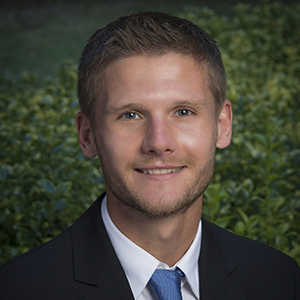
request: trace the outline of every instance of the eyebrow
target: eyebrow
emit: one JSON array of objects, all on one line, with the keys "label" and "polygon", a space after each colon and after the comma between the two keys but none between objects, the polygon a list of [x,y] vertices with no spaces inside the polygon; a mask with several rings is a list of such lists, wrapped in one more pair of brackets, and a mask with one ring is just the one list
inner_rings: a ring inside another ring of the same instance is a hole
[{"label": "eyebrow", "polygon": [[[112,113],[116,113],[121,112],[127,110],[144,110],[146,109],[145,104],[144,106],[142,102],[131,102],[124,105],[118,106],[113,106],[111,105],[107,107],[107,112]],[[192,106],[200,109],[202,107],[206,105],[206,101],[203,99],[198,98],[194,100],[180,100],[172,101],[171,105],[175,108],[178,107],[183,106]]]},{"label": "eyebrow", "polygon": [[205,105],[206,101],[204,99],[198,98],[194,100],[179,100],[174,102],[174,106],[192,106],[201,107]]},{"label": "eyebrow", "polygon": [[133,110],[131,109],[137,110],[135,109],[139,108],[141,109],[145,107],[139,103],[130,103],[120,106],[113,106],[111,105],[107,107],[107,112],[115,114],[113,113],[116,113],[121,112],[127,110]]}]

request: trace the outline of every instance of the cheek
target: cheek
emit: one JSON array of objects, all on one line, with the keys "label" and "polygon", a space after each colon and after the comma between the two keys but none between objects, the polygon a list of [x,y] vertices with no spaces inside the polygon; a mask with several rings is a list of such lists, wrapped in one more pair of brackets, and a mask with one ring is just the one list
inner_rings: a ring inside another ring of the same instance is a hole
[{"label": "cheek", "polygon": [[191,155],[196,156],[208,154],[209,156],[213,150],[214,151],[216,145],[216,141],[217,133],[215,124],[209,121],[205,124],[201,123],[195,123],[191,126],[182,131],[178,135],[178,140],[183,147],[185,147],[186,151],[190,152]]},{"label": "cheek", "polygon": [[137,144],[138,139],[135,134],[131,133],[131,134],[126,133],[121,130],[115,131],[107,130],[105,134],[100,137],[99,140],[98,146],[101,158],[105,164],[109,163],[109,164],[118,166],[119,168],[123,165],[128,164],[135,157],[137,150],[138,145]]}]

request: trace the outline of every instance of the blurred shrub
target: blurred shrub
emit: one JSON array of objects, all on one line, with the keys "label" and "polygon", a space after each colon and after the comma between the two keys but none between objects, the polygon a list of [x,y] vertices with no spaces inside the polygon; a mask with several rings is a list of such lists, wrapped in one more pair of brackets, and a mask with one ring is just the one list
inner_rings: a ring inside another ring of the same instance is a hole
[{"label": "blurred shrub", "polygon": [[88,208],[104,188],[101,170],[97,159],[89,160],[84,157],[79,147],[75,124],[75,116],[79,110],[76,92],[76,68],[67,62],[60,67],[56,78],[48,79],[44,84],[44,88],[33,88],[37,78],[27,72],[23,72],[23,81],[17,83],[12,79],[4,75],[0,78],[0,117],[1,121],[0,134],[1,163],[0,168],[0,189],[1,193],[0,210],[0,263],[39,245],[47,241],[72,224],[81,213]]},{"label": "blurred shrub", "polygon": [[[221,50],[228,77],[228,97],[233,105],[234,117],[232,145],[227,149],[217,152],[215,178],[205,195],[203,214],[209,220],[232,231],[280,249],[293,257],[300,263],[300,109],[300,62],[298,33],[300,29],[300,5],[286,6],[279,3],[264,3],[252,8],[246,5],[239,5],[234,8],[234,17],[229,18],[218,16],[210,9],[186,8],[180,16],[189,19],[205,29],[216,39]],[[49,240],[71,224],[96,198],[105,189],[98,159],[87,160],[80,152],[75,127],[75,116],[79,108],[76,95],[76,69],[69,61],[59,68],[56,78],[47,79],[41,88],[34,88],[37,80],[33,74],[24,71],[22,83],[16,82],[6,74],[0,75],[0,154],[1,158],[0,173],[0,264]]]}]

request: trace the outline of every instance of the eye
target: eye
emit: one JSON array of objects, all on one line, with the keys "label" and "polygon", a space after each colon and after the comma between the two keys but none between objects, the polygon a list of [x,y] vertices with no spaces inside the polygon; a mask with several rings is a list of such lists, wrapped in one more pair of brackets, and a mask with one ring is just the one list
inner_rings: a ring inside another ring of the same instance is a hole
[{"label": "eye", "polygon": [[176,111],[175,115],[180,116],[187,116],[191,114],[192,112],[190,110],[186,109],[180,109]]},{"label": "eye", "polygon": [[132,120],[135,119],[139,119],[140,117],[137,113],[133,112],[128,112],[122,115],[122,117],[126,119]]}]

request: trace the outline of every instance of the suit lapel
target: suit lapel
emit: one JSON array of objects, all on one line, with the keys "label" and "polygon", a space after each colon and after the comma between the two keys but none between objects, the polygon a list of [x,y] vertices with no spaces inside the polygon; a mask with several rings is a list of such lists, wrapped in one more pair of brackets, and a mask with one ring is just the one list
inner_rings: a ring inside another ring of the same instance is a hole
[{"label": "suit lapel", "polygon": [[74,279],[83,283],[97,287],[85,298],[90,300],[95,299],[99,300],[104,299],[126,300],[133,299],[133,296],[125,274],[112,246],[104,225],[102,221],[100,207],[104,195],[101,195],[85,213],[76,221],[72,227],[73,258],[74,266]]},{"label": "suit lapel", "polygon": [[205,220],[202,219],[202,240],[200,257],[199,261],[200,283],[200,299],[203,300],[236,300],[242,300],[247,298],[240,283],[231,279],[230,275],[234,273],[237,267],[234,258],[228,256],[224,251],[223,242],[224,238],[222,236],[223,229],[219,228]]},{"label": "suit lapel", "polygon": [[132,294],[129,286],[124,274],[122,270],[111,275],[107,280],[102,282],[89,294],[83,299],[86,300],[106,300],[110,299],[117,300],[134,300],[134,298]]}]

